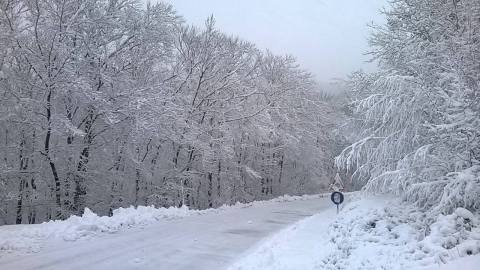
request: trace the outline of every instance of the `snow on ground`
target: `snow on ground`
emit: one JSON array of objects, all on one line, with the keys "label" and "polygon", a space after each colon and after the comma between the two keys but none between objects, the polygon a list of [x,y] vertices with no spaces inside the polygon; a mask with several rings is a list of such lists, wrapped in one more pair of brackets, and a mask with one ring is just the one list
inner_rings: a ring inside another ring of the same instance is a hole
[{"label": "snow on ground", "polygon": [[[69,270],[74,269],[170,269],[207,270],[225,269],[243,253],[270,235],[302,219],[332,207],[330,199],[320,195],[314,196],[292,197],[286,196],[269,201],[240,204],[202,211],[196,211],[184,209],[157,209],[148,207],[136,209],[123,209],[116,211],[113,217],[99,217],[88,211],[83,217],[73,217],[65,221],[50,222],[38,225],[0,226],[0,242],[3,242],[3,250],[0,250],[0,269],[30,270],[53,269]],[[37,244],[37,248],[32,248],[32,243]]]},{"label": "snow on ground", "polygon": [[200,215],[237,208],[242,208],[289,201],[306,200],[323,197],[326,195],[315,195],[293,196],[286,195],[267,201],[257,201],[249,203],[238,203],[234,205],[225,205],[217,209],[197,210],[192,210],[185,207],[156,208],[152,206],[144,206],[115,209],[111,217],[97,215],[87,208],[82,216],[73,216],[66,220],[62,221],[51,221],[36,225],[24,225],[0,226],[0,252],[5,251],[23,250],[24,251],[35,252],[39,251],[43,242],[50,238],[60,238],[66,241],[73,241],[83,238],[89,238],[94,237],[100,233],[114,233],[124,229],[152,224],[161,220],[169,220],[182,218],[194,215]]},{"label": "snow on ground", "polygon": [[480,226],[478,218],[465,209],[459,208],[453,214],[445,216],[441,215],[429,226],[424,213],[395,199],[384,197],[371,197],[348,202],[336,218],[333,210],[328,210],[303,220],[286,229],[260,245],[229,268],[229,270],[246,270],[343,269],[439,269],[447,269],[451,266],[461,265],[463,270],[480,269]]},{"label": "snow on ground", "polygon": [[113,211],[113,216],[98,216],[87,208],[82,216],[72,216],[66,220],[62,221],[51,221],[36,225],[13,225],[0,227],[0,251],[8,251],[21,250],[31,252],[38,252],[42,243],[50,238],[60,238],[66,241],[74,241],[83,238],[89,238],[101,233],[114,233],[126,228],[149,224],[162,219],[174,219],[183,217],[194,214],[200,214],[201,211],[190,210],[186,207],[180,208],[159,208],[139,206],[138,208],[120,208]]},{"label": "snow on ground", "polygon": [[480,255],[476,254],[478,255],[464,257],[448,262],[445,264],[441,265],[437,264],[432,266],[419,269],[420,270],[478,270],[480,267]]},{"label": "snow on ground", "polygon": [[235,205],[199,211],[182,208],[162,208],[146,207],[117,209],[112,217],[100,217],[88,210],[82,217],[72,217],[65,221],[58,221],[35,225],[0,226],[0,269],[177,269],[218,269],[241,270],[376,269],[461,270],[480,269],[480,218],[462,207],[449,215],[439,215],[435,220],[428,220],[427,215],[415,208],[390,197],[362,197],[356,194],[348,194],[339,215],[326,195],[295,197],[285,196],[269,201]]}]

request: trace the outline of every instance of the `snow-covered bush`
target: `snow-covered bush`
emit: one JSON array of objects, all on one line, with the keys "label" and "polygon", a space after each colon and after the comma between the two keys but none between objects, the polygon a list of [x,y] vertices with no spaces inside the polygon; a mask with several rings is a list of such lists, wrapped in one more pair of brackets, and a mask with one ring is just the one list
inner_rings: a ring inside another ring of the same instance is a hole
[{"label": "snow-covered bush", "polygon": [[323,257],[319,263],[319,268],[324,269],[372,269],[415,269],[415,267],[442,264],[463,257],[480,253],[480,224],[477,216],[464,208],[457,208],[450,215],[440,215],[430,220],[430,217],[416,207],[401,203],[395,200],[387,200],[390,206],[385,206],[378,200],[365,199],[348,204],[339,216],[329,227],[328,234],[333,247],[328,255]]}]

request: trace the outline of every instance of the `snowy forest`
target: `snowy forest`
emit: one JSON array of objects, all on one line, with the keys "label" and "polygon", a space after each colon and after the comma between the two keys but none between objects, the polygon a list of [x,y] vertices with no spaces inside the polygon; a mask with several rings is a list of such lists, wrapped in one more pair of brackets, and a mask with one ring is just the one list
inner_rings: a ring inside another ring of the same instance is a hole
[{"label": "snowy forest", "polygon": [[216,28],[214,16],[208,18],[203,27],[191,26],[171,5],[164,3],[148,4],[135,0],[2,0],[0,4],[0,224],[38,223],[82,214],[86,207],[100,215],[109,215],[119,207],[153,205],[157,207],[184,206],[194,209],[203,209],[241,202],[270,199],[284,194],[297,195],[326,192],[337,171],[351,189],[398,196],[435,216],[462,207],[478,214],[480,209],[480,2],[463,0],[391,0],[383,12],[386,18],[385,25],[372,25],[369,55],[379,68],[370,72],[356,71],[342,81],[343,92],[334,97],[324,92],[311,74],[300,66],[293,56],[276,55],[238,37],[229,35]]},{"label": "snowy forest", "polygon": [[[339,111],[319,89],[309,73],[301,68],[293,57],[275,55],[239,38],[227,35],[216,29],[213,16],[206,20],[204,28],[190,26],[170,5],[162,3],[147,5],[135,0],[1,0],[0,5],[0,224],[36,223],[82,214],[86,206],[100,215],[109,215],[118,207],[149,205],[164,207],[185,205],[194,209],[203,209],[232,203],[266,199],[285,194],[315,193],[325,190],[335,173],[334,156],[340,152],[340,140],[334,133]],[[465,147],[476,138],[466,135],[459,139]]]},{"label": "snowy forest", "polygon": [[241,0],[57,0],[0,0],[0,269],[36,270],[41,269],[122,269],[269,270],[367,270],[423,270],[480,269],[480,0]]},{"label": "snowy forest", "polygon": [[477,214],[480,210],[480,1],[446,0],[393,0],[385,12],[387,24],[374,27],[370,41],[372,57],[379,62],[379,71],[371,73],[355,72],[348,81],[348,95],[349,103],[346,110],[350,120],[347,129],[356,131],[351,143],[336,159],[337,166],[352,173],[356,186],[372,192],[398,195],[433,214],[450,213],[459,206]]}]

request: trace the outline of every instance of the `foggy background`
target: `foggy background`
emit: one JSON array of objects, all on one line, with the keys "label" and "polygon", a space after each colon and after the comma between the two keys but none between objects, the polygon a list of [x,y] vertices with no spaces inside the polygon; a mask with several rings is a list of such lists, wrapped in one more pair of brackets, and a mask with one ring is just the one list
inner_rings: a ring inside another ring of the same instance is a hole
[{"label": "foggy background", "polygon": [[374,64],[366,62],[370,57],[363,54],[369,49],[367,40],[370,30],[367,25],[371,23],[382,23],[384,17],[379,12],[381,8],[387,4],[387,0],[369,0],[365,1],[351,0],[303,0],[299,1],[287,0],[244,0],[240,1],[228,0],[166,0],[184,17],[187,23],[196,25],[203,26],[207,17],[213,14],[216,20],[217,27],[223,32],[237,36],[254,43],[263,49],[268,49],[277,54],[290,54],[296,57],[301,65],[312,73],[320,83],[325,84],[335,78],[343,78],[351,72],[359,69],[370,70],[374,69]]}]

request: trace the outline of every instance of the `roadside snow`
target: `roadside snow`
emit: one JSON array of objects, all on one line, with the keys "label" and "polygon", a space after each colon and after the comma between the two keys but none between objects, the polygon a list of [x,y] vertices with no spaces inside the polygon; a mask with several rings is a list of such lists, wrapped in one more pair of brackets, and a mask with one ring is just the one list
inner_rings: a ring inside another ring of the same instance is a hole
[{"label": "roadside snow", "polygon": [[[480,255],[480,226],[478,218],[466,209],[460,208],[450,215],[440,215],[433,223],[426,219],[426,215],[418,210],[392,198],[380,197],[364,198],[348,202],[337,217],[334,210],[326,211],[301,221],[261,244],[245,257],[232,266],[229,270],[247,270],[328,269],[424,269],[421,267],[434,267],[429,269],[436,269],[440,266],[460,258],[464,259],[473,258],[477,262]],[[471,265],[472,261],[468,260],[463,266]]]},{"label": "roadside snow", "polygon": [[[0,252],[0,269],[33,270],[61,269],[66,270],[103,270],[107,269],[124,270],[140,269],[145,270],[167,269],[224,270],[234,262],[242,254],[264,239],[304,218],[309,217],[331,207],[330,199],[312,195],[312,199],[301,199],[293,201],[284,201],[289,198],[275,199],[283,202],[271,202],[253,203],[251,208],[245,205],[239,205],[223,210],[213,210],[170,220],[160,220],[153,223],[119,231],[115,233],[100,233],[94,237],[82,238],[76,241],[64,241],[61,237],[57,238],[51,237],[41,242],[41,249],[37,252],[26,253],[22,251]],[[21,226],[8,226],[14,229]],[[23,228],[37,227],[28,225]]]},{"label": "roadside snow", "polygon": [[11,252],[15,251],[38,252],[41,248],[43,243],[50,238],[58,238],[67,241],[74,241],[85,238],[91,238],[103,233],[115,233],[125,229],[152,224],[161,220],[167,220],[180,219],[188,216],[219,212],[231,209],[242,208],[276,203],[311,199],[324,197],[325,195],[320,194],[318,195],[290,196],[286,195],[267,201],[257,201],[249,203],[239,203],[232,205],[224,205],[216,209],[196,210],[192,210],[185,207],[156,208],[152,206],[141,206],[137,207],[121,208],[114,210],[112,216],[99,216],[87,208],[82,216],[72,216],[66,220],[60,221],[52,221],[34,225],[14,225],[0,226],[0,252]]},{"label": "roadside snow", "polygon": [[434,265],[429,267],[418,269],[419,270],[478,270],[480,267],[480,255],[476,254],[478,255],[463,257],[458,259],[447,263],[448,264],[438,265]]},{"label": "roadside snow", "polygon": [[139,206],[140,207],[121,208],[114,210],[112,217],[104,216],[99,216],[92,212],[90,209],[86,208],[82,216],[72,216],[66,220],[60,221],[51,221],[35,225],[9,225],[0,227],[0,251],[6,251],[23,250],[29,252],[37,252],[41,247],[42,242],[49,238],[60,238],[66,241],[74,241],[83,238],[89,238],[101,233],[114,233],[122,229],[149,224],[162,219],[174,219],[183,217],[194,214],[200,214],[200,211],[189,210],[187,207],[179,208],[159,208]]}]

